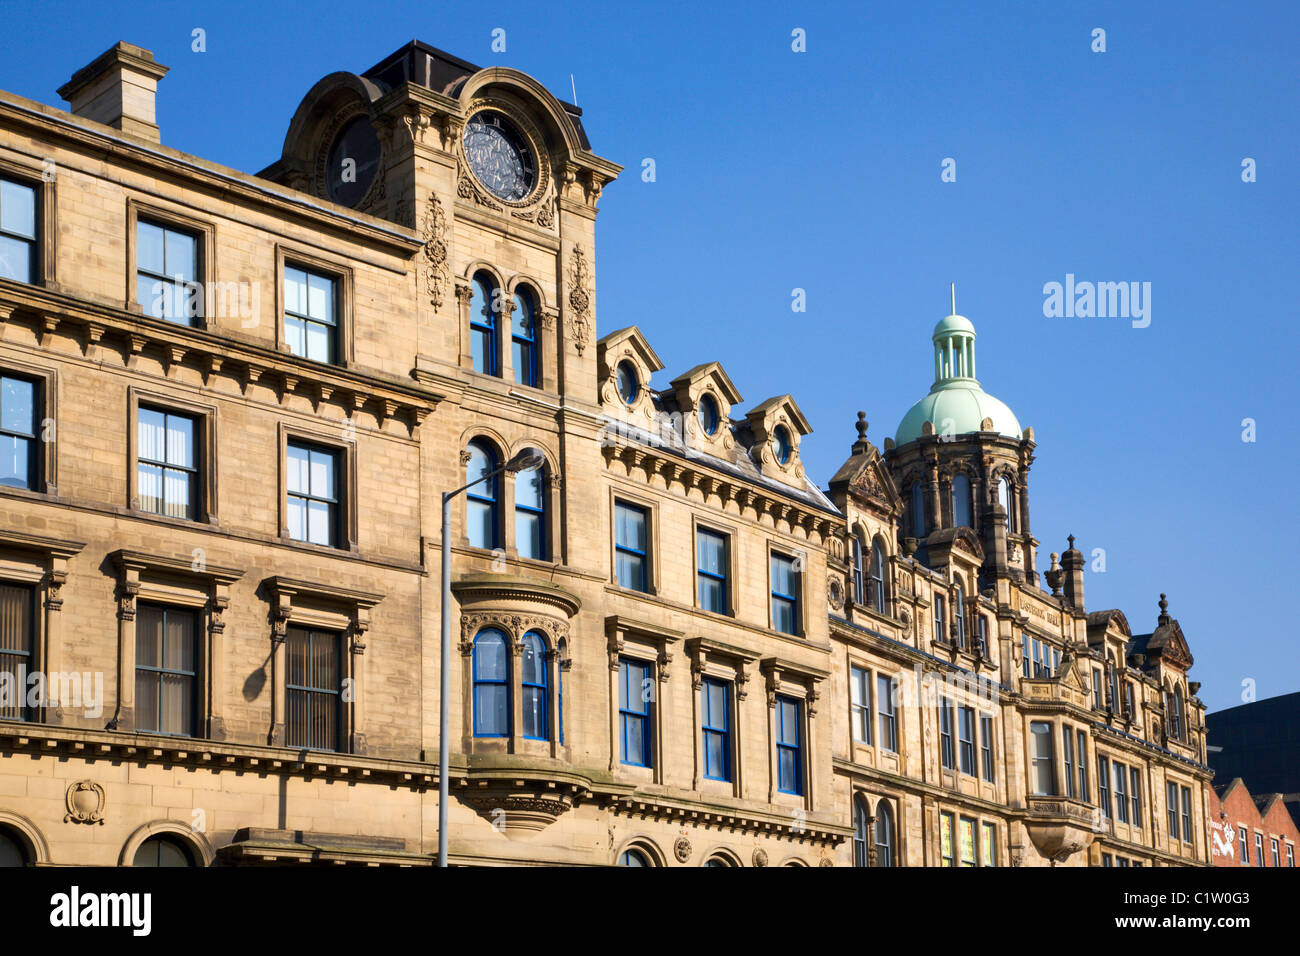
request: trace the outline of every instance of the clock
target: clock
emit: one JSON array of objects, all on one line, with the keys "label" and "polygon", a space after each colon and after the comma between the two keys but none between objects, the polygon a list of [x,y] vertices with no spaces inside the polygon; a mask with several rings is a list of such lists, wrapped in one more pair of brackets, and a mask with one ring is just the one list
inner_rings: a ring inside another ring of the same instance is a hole
[{"label": "clock", "polygon": [[366,194],[378,171],[382,150],[372,125],[367,116],[359,116],[346,124],[331,145],[327,161],[326,176],[328,198],[337,203],[351,207],[356,205]]},{"label": "clock", "polygon": [[537,181],[536,165],[532,149],[528,141],[504,115],[494,110],[483,110],[473,115],[465,126],[463,138],[465,156],[471,171],[481,184],[492,194],[503,201],[514,203],[522,202],[532,193]]}]

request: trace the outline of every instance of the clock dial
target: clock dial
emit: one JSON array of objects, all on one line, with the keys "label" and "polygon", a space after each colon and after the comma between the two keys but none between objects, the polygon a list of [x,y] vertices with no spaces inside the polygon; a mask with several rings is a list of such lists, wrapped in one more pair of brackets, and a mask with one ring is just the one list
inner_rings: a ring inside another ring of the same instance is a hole
[{"label": "clock dial", "polygon": [[479,182],[495,196],[508,202],[521,202],[531,194],[537,179],[533,153],[526,140],[499,111],[485,110],[475,114],[466,125],[464,133],[464,150],[469,167]]},{"label": "clock dial", "polygon": [[368,118],[360,115],[348,123],[339,133],[331,147],[327,162],[327,185],[329,198],[342,205],[353,206],[365,196],[378,170],[382,151],[378,139]]}]

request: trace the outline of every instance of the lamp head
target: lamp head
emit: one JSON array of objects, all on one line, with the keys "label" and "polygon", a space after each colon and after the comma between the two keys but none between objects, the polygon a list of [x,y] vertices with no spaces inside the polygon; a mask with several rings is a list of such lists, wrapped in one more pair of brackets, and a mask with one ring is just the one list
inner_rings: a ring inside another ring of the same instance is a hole
[{"label": "lamp head", "polygon": [[524,447],[518,452],[506,463],[505,470],[512,474],[537,468],[544,464],[545,458],[542,452],[533,447]]}]

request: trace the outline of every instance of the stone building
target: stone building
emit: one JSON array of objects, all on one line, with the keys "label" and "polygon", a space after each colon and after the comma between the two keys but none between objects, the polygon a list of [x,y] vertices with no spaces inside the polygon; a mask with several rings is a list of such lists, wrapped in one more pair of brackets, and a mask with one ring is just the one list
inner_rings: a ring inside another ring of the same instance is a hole
[{"label": "stone building", "polygon": [[974,327],[953,314],[935,332],[936,385],[879,451],[865,429],[826,492],[804,471],[799,446],[813,430],[790,394],[748,404],[714,356],[654,387],[662,363],[640,328],[597,334],[595,224],[599,195],[621,168],[593,152],[579,110],[512,68],[481,68],[414,41],[363,73],[333,72],[305,94],[276,162],[254,177],[163,146],[153,102],[168,69],[129,43],[110,49],[61,88],[71,113],[0,92],[0,860],[36,864],[258,864],[292,862],[430,865],[437,840],[441,493],[483,478],[457,500],[451,538],[450,859],[457,864],[730,865],[1206,863],[1204,726],[1186,642],[1164,604],[1154,632],[1134,637],[1120,611],[1084,612],[1084,556],[1071,545],[1039,584],[1027,495],[1034,436],[974,380]]}]

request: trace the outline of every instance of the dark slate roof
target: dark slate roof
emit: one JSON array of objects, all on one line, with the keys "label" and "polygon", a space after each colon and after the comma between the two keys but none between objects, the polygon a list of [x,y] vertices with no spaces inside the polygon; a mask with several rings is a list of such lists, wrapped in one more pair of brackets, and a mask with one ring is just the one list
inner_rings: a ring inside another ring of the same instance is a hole
[{"label": "dark slate roof", "polygon": [[[413,83],[449,96],[455,96],[464,80],[479,71],[480,67],[416,40],[412,40],[364,72],[362,76],[375,81],[390,89],[396,88],[406,83]],[[590,150],[591,146],[581,121],[582,111],[575,105],[559,100],[573,125],[584,149]]]}]

